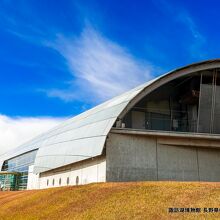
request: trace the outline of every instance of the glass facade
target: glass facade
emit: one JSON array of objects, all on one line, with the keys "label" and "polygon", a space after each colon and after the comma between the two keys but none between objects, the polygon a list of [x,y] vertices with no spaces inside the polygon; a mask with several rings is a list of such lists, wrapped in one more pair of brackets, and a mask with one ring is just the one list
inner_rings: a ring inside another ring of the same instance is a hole
[{"label": "glass facade", "polygon": [[0,191],[11,191],[18,190],[18,183],[20,174],[19,173],[11,172],[0,172]]},{"label": "glass facade", "polygon": [[29,166],[34,164],[35,159],[37,151],[38,150],[34,150],[10,159],[5,161],[4,162],[2,169],[2,171],[12,172],[16,172],[20,174],[18,178],[18,183],[17,181],[18,186],[18,190],[22,190],[27,188],[28,174],[28,172]]},{"label": "glass facade", "polygon": [[220,95],[219,97],[220,91],[220,81],[219,76],[220,72],[219,70],[215,70],[211,76],[202,76],[201,80],[200,93],[199,115],[199,117],[198,128],[199,132],[208,133],[212,133],[219,134],[220,132],[219,126],[220,110]]},{"label": "glass facade", "polygon": [[127,128],[151,130],[170,131],[180,132],[203,133],[220,134],[220,69],[209,69],[181,77],[167,83],[158,88],[146,96],[135,105],[125,116],[122,120],[123,127]]}]

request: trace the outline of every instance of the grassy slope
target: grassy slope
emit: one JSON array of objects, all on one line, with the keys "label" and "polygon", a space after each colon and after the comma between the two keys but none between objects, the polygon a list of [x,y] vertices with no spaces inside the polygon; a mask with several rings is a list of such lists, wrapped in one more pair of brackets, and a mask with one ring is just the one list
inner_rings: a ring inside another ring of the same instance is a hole
[{"label": "grassy slope", "polygon": [[198,214],[190,213],[168,213],[167,207],[220,207],[220,183],[203,183],[169,182],[139,182],[137,183],[111,183],[93,184],[75,187],[63,187],[44,190],[12,192],[0,192],[0,219],[23,219],[47,219],[51,220],[68,219],[97,219],[154,219],[152,220],[161,219],[220,219],[220,213],[202,213]]}]

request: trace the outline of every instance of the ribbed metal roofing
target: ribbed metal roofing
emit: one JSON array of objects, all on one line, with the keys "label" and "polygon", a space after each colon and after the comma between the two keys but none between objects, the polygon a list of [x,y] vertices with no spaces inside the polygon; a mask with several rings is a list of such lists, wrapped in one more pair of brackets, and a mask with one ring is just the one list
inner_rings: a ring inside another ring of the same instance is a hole
[{"label": "ribbed metal roofing", "polygon": [[115,121],[122,111],[127,105],[129,101],[141,91],[144,86],[143,85],[110,100],[96,107],[70,119],[64,122],[58,126],[26,143],[4,154],[0,159],[2,165],[3,161],[32,150],[38,149],[34,166],[34,172],[39,173],[62,166],[96,156],[101,155],[102,153],[106,138]]},{"label": "ribbed metal roofing", "polygon": [[188,74],[195,69],[197,71],[214,67],[220,67],[220,60],[214,60],[210,61],[195,64],[170,72],[162,76],[150,81],[108,101],[96,107],[68,120],[51,130],[16,148],[8,152],[0,157],[0,167],[2,167],[3,161],[32,150],[38,149],[34,166],[34,173],[40,173],[89,158],[101,155],[105,144],[106,138],[117,118],[124,112],[128,110],[129,105],[133,105],[142,97],[157,87],[172,79]]}]

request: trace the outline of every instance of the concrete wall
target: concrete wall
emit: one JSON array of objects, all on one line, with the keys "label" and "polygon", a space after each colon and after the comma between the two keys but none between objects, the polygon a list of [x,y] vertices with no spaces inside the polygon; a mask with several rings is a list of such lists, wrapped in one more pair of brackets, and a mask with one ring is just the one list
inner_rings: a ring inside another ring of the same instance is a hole
[{"label": "concrete wall", "polygon": [[[77,180],[76,180],[78,177],[78,183],[79,185],[84,184],[86,184],[94,182],[105,182],[106,180],[106,161],[104,157],[100,158],[93,158],[93,160],[89,160],[75,164],[71,165],[69,165],[66,167],[62,167],[58,169],[44,173],[41,174],[39,180],[39,188],[41,189],[53,187],[72,185],[76,185]],[[69,178],[69,185],[67,182],[67,178]],[[60,182],[60,178],[61,180],[61,185]],[[54,181],[54,186],[53,183],[53,179]]]},{"label": "concrete wall", "polygon": [[220,150],[215,149],[209,150],[211,149],[200,149],[198,152],[199,173],[199,174],[201,182],[202,181],[220,181]]},{"label": "concrete wall", "polygon": [[106,154],[107,170],[107,181],[131,181],[152,180],[156,180],[157,178],[156,150],[156,141],[152,138],[146,138],[148,139],[142,137],[113,134],[111,134],[107,142]]},{"label": "concrete wall", "polygon": [[34,165],[30,165],[32,166],[29,166],[28,176],[27,189],[30,190],[35,189],[39,189],[39,174],[34,174],[33,171]]},{"label": "concrete wall", "polygon": [[188,142],[183,139],[178,142],[176,138],[175,141],[176,145],[173,145],[172,137],[168,137],[164,140],[152,135],[153,136],[146,136],[123,134],[110,133],[106,147],[106,171],[107,169],[106,177],[107,181],[130,181],[153,180],[166,180],[189,181],[220,181],[220,149],[198,147],[197,144],[203,140],[196,140],[194,144],[193,140],[187,140],[192,144],[187,146],[180,146]]},{"label": "concrete wall", "polygon": [[193,148],[186,147],[167,145],[158,144],[157,146],[157,150],[158,172],[158,180],[178,180],[197,181],[199,180],[197,156],[197,149],[192,147]]}]

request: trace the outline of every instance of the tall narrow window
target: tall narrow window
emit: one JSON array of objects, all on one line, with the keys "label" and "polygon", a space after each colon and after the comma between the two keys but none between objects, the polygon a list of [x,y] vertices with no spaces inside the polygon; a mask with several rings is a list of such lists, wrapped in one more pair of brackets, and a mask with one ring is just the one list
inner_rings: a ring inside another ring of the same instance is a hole
[{"label": "tall narrow window", "polygon": [[77,175],[76,180],[76,185],[80,184],[79,183],[79,177]]},{"label": "tall narrow window", "polygon": [[59,185],[61,185],[61,177],[59,180]]},{"label": "tall narrow window", "polygon": [[69,185],[69,177],[67,177],[67,185]]},{"label": "tall narrow window", "polygon": [[53,179],[52,184],[54,187],[55,181],[55,180]]},{"label": "tall narrow window", "polygon": [[49,184],[49,179],[47,179],[47,187]]}]

